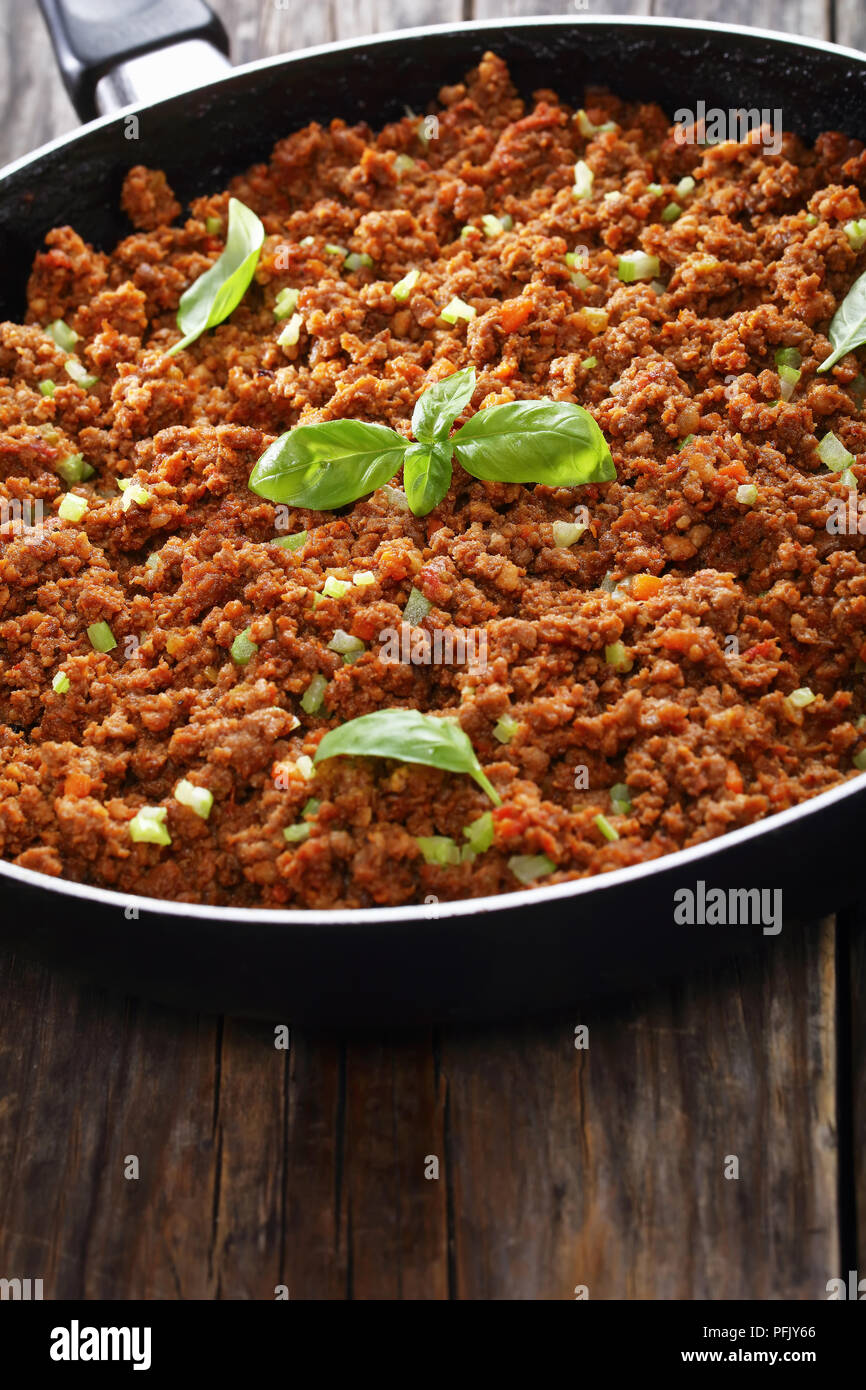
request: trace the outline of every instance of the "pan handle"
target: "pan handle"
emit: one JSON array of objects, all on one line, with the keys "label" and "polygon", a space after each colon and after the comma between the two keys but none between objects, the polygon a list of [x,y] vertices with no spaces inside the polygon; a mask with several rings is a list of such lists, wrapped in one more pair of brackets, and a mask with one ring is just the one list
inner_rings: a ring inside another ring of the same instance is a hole
[{"label": "pan handle", "polygon": [[38,0],[48,29],[64,83],[79,117],[84,121],[139,100],[156,100],[210,81],[229,70],[228,39],[221,21],[203,0]]}]

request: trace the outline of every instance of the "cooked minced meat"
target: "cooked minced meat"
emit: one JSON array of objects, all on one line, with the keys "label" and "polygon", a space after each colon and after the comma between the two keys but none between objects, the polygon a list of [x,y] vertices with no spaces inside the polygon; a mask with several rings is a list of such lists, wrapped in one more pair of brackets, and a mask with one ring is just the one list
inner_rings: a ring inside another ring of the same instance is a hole
[{"label": "cooked minced meat", "polygon": [[[122,202],[136,230],[109,253],[91,248],[68,226],[51,232],[31,274],[26,325],[0,325],[0,474],[4,498],[43,503],[44,524],[29,532],[7,521],[0,560],[0,854],[22,866],[126,891],[210,903],[322,908],[409,903],[517,890],[514,856],[550,860],[547,882],[608,871],[709,839],[801,801],[853,774],[863,743],[866,577],[861,536],[828,533],[829,506],[851,486],[821,463],[816,444],[829,430],[866,469],[866,422],[854,354],[820,377],[829,320],[864,265],[843,227],[864,215],[865,148],[833,132],[809,148],[788,133],[777,156],[751,142],[681,146],[661,109],[588,92],[588,118],[616,127],[589,136],[552,90],[519,100],[501,61],[489,54],[464,83],[443,90],[433,139],[410,116],[375,133],[365,125],[308,125],[176,227],[177,203],[161,172],[131,169]],[[347,417],[390,425],[408,438],[413,404],[430,383],[473,363],[478,385],[464,419],[488,405],[531,397],[580,403],[591,411],[611,446],[617,481],[569,489],[477,482],[457,466],[445,501],[423,519],[407,512],[395,482],[338,513],[281,512],[247,489],[252,466],[275,437],[297,424]],[[417,839],[463,834],[492,804],[470,777],[376,757],[308,762],[327,729],[389,706],[456,715],[500,797],[492,847],[459,863],[427,864]],[[172,358],[179,297],[223,250],[229,191],[260,215],[268,234],[253,283],[231,318]],[[486,632],[486,665],[382,662],[380,634],[398,627],[413,587],[431,604],[422,627]],[[80,522],[56,516],[68,484],[56,469],[72,454],[96,470],[71,490],[90,504]],[[133,842],[129,823],[143,807],[164,807],[171,845]],[[273,305],[284,286],[298,289],[299,341],[281,347]],[[96,383],[76,383],[46,326],[61,318],[80,338],[73,351]],[[661,263],[657,282],[621,283],[617,256],[642,248]],[[785,346],[800,352],[802,377],[786,403],[774,355]],[[576,543],[557,546],[553,527],[583,506],[590,525]],[[182,778],[214,795],[207,818],[173,796]],[[328,648],[338,628],[366,644],[357,661]],[[455,295],[477,311],[473,321],[443,322],[439,312]],[[685,175],[696,181],[675,221],[660,216]],[[323,583],[367,571],[374,580],[324,598]],[[309,714],[301,701],[316,674],[328,680],[321,709]],[[595,174],[590,197],[573,196],[576,159]],[[245,631],[258,648],[245,665],[231,657],[232,642]],[[421,273],[408,300],[396,302],[392,287],[413,268]],[[86,630],[106,623],[117,646],[96,651]],[[118,480],[145,490],[148,500],[124,508]],[[271,544],[280,531],[309,533],[296,551]],[[352,272],[331,244],[372,258]],[[309,835],[287,843],[283,831],[307,816]]]}]

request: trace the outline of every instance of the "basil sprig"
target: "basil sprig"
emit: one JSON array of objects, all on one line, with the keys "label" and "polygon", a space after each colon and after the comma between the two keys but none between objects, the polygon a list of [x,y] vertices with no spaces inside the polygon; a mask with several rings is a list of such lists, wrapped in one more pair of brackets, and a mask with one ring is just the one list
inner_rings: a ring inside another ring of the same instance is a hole
[{"label": "basil sprig", "polygon": [[255,465],[248,483],[252,491],[272,501],[317,510],[330,510],[350,503],[388,482],[403,465],[406,497],[413,513],[423,517],[442,501],[450,485],[454,453],[465,471],[478,479],[566,487],[613,480],[616,476],[608,445],[592,416],[579,405],[558,401],[515,401],[480,410],[452,436],[449,431],[472,398],[476,382],[474,367],[468,367],[431,386],[417,401],[411,423],[417,442],[410,442],[387,427],[347,419],[297,427],[278,438]]},{"label": "basil sprig", "polygon": [[171,356],[187,347],[206,331],[224,321],[239,304],[249,286],[256,268],[265,236],[265,230],[258,216],[238,199],[230,198],[228,224],[225,248],[217,261],[186,290],[179,303],[177,322],[184,337],[170,349],[167,355]]},{"label": "basil sprig", "polygon": [[449,442],[411,444],[406,450],[403,461],[405,494],[411,510],[414,514],[422,516],[427,514],[442,501],[450,485],[452,473],[452,450]]},{"label": "basil sprig", "polygon": [[858,277],[834,315],[829,328],[829,337],[834,350],[818,367],[818,372],[825,372],[845,355],[856,348],[866,344],[866,271]]},{"label": "basil sprig", "polygon": [[447,439],[454,422],[471,401],[476,385],[475,367],[470,367],[457,372],[426,389],[419,398],[414,409],[412,419],[412,430],[417,440],[429,444]]},{"label": "basil sprig", "polygon": [[498,807],[502,800],[483,771],[468,737],[453,719],[422,714],[415,709],[381,709],[351,720],[326,734],[319,745],[314,758],[315,763],[340,755],[391,757],[400,761],[431,766],[452,772],[468,774]]},{"label": "basil sprig", "polygon": [[407,443],[394,431],[384,426],[347,419],[340,419],[297,428],[280,436],[257,461],[250,478],[250,489],[271,501],[317,510],[338,508],[387,483],[402,465]]},{"label": "basil sprig", "polygon": [[454,450],[464,470],[479,479],[520,482],[527,481],[558,487],[612,480],[616,476],[609,450],[601,430],[591,415],[581,407],[561,402],[527,400],[493,406],[477,413],[453,437]]}]

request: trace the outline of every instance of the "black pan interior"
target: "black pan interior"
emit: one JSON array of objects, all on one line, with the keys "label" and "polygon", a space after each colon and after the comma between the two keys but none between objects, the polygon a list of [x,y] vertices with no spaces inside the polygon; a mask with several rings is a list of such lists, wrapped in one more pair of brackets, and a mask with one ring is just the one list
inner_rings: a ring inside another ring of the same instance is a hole
[{"label": "black pan interior", "polygon": [[88,240],[106,249],[131,230],[118,205],[124,172],[135,162],[164,169],[181,201],[223,187],[230,176],[267,157],[275,141],[311,120],[365,120],[374,126],[401,115],[406,101],[423,111],[443,83],[455,83],[486,49],[495,49],[509,64],[523,95],[552,86],[566,101],[578,103],[587,85],[603,83],[623,96],[661,103],[671,116],[678,107],[694,109],[700,99],[709,106],[781,109],[784,126],[808,138],[833,128],[866,140],[866,91],[863,62],[845,53],[770,42],[760,34],[649,24],[570,20],[507,26],[503,23],[414,35],[257,66],[216,85],[177,98],[140,113],[138,139],[126,139],[128,124],[121,118],[83,133],[5,177],[0,205],[1,318],[21,318],[29,267],[47,229],[70,223]]}]

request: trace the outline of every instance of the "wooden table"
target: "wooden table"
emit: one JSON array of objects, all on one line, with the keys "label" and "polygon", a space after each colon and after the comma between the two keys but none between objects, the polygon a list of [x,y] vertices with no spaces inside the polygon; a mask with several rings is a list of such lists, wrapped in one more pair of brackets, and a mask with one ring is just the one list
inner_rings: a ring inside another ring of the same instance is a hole
[{"label": "wooden table", "polygon": [[[785,930],[768,952],[708,977],[656,988],[625,1002],[583,1006],[552,1022],[338,1040],[293,1031],[289,1051],[275,1048],[274,1025],[182,1014],[136,1000],[119,1001],[6,952],[0,963],[0,1276],[42,1277],[46,1298],[271,1298],[280,1284],[296,1299],[572,1298],[581,1284],[593,1299],[825,1298],[826,1281],[866,1263],[866,922],[856,914]],[[215,0],[235,40],[236,61],[347,35],[432,21],[577,8],[553,3],[354,0],[327,7],[291,0],[286,9],[257,0]],[[0,12],[1,163],[74,125],[36,9],[15,4]],[[860,0],[696,0],[589,1],[591,13],[635,11],[758,23],[866,47],[866,14]],[[816,845],[816,873],[831,869],[832,846]],[[589,1048],[574,1047],[578,1024],[589,1027]],[[739,1158],[739,1179],[725,1178],[730,1154]],[[139,1178],[125,1178],[131,1154],[138,1158]]]}]

